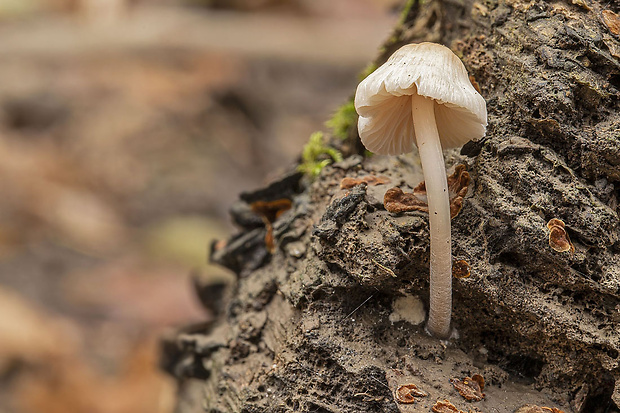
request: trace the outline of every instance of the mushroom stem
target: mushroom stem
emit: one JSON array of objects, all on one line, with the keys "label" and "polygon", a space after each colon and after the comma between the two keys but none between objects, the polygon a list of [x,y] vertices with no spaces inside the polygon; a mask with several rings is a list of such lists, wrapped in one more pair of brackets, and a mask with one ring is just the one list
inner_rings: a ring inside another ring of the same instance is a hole
[{"label": "mushroom stem", "polygon": [[439,338],[447,338],[450,333],[452,298],[451,249],[451,223],[448,188],[444,161],[434,113],[434,100],[413,93],[412,98],[412,112],[417,145],[422,165],[425,181],[429,212],[430,240],[430,306],[427,327],[430,333]]}]

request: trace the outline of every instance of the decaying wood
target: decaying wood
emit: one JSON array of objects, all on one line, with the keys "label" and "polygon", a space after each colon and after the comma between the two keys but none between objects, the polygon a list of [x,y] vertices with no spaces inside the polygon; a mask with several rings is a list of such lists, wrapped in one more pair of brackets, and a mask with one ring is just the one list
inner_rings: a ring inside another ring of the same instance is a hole
[{"label": "decaying wood", "polygon": [[[307,185],[296,173],[263,190],[245,195],[232,212],[243,229],[224,244],[219,242],[212,252],[212,259],[239,274],[231,300],[218,323],[178,334],[165,342],[165,365],[181,382],[179,412],[429,412],[437,400],[447,400],[462,411],[513,412],[525,403],[568,412],[612,412],[620,405],[620,238],[618,203],[620,179],[620,39],[612,23],[620,8],[616,2],[589,0],[544,1],[500,0],[431,0],[410,2],[403,20],[377,60],[379,64],[403,43],[426,40],[444,43],[460,55],[488,103],[489,125],[486,137],[446,156],[449,165],[467,162],[472,181],[459,215],[453,219],[453,259],[468,262],[470,277],[454,279],[454,323],[459,335],[447,344],[430,338],[408,315],[398,314],[392,302],[403,295],[428,303],[428,218],[423,212],[392,214],[382,204],[387,185],[340,188],[341,179],[384,175],[395,185],[411,190],[421,179],[414,156],[364,158],[352,153],[341,163],[326,167],[314,183]],[[248,211],[250,202],[290,199],[293,206],[272,223],[275,252],[271,255],[265,246],[265,230]],[[482,374],[486,383],[484,400],[464,405],[449,379]],[[561,253],[550,247],[548,221],[561,219],[574,248]],[[401,404],[393,397],[398,387],[412,383],[429,396]]]}]

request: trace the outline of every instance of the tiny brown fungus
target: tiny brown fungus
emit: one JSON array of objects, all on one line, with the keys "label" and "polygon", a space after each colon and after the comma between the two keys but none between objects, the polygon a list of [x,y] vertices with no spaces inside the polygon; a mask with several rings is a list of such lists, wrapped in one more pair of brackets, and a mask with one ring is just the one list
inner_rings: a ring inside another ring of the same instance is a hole
[{"label": "tiny brown fungus", "polygon": [[432,412],[439,413],[466,413],[461,410],[457,409],[452,403],[447,400],[440,401],[438,400],[432,407]]},{"label": "tiny brown fungus", "polygon": [[553,218],[547,223],[547,227],[549,230],[549,244],[554,251],[559,252],[565,252],[569,251],[574,254],[575,249],[565,229],[565,225],[563,221],[559,219]]},{"label": "tiny brown fungus", "polygon": [[425,200],[420,199],[421,194],[416,194],[415,189],[413,193],[405,193],[399,188],[394,188],[387,190],[384,196],[384,205],[387,211],[394,213],[404,212],[418,210],[416,211],[428,212],[428,206]]},{"label": "tiny brown fungus", "polygon": [[482,375],[478,374],[474,374],[473,376],[472,374],[472,380],[478,383],[479,386],[481,391],[484,390],[485,385],[485,381]]},{"label": "tiny brown fungus", "polygon": [[[428,212],[427,194],[424,180],[414,188],[412,193],[405,193],[399,188],[392,188],[387,191],[384,196],[384,205],[387,211],[394,213],[413,211],[417,211]],[[462,208],[463,204],[463,199],[467,192],[470,181],[470,177],[465,165],[460,164],[455,167],[454,173],[447,177],[449,198],[450,218],[452,219],[456,217]]]},{"label": "tiny brown fungus", "polygon": [[395,392],[394,398],[400,403],[407,404],[411,404],[417,402],[416,397],[425,397],[429,394],[419,389],[416,385],[411,383],[409,384],[401,385]]},{"label": "tiny brown fungus", "polygon": [[340,189],[349,189],[361,184],[365,183],[370,186],[382,185],[390,182],[390,179],[384,176],[377,177],[373,175],[368,175],[361,178],[353,178],[347,177],[343,178],[340,184]]},{"label": "tiny brown fungus", "polygon": [[271,253],[275,253],[275,242],[273,236],[273,227],[272,225],[281,214],[291,208],[292,204],[291,200],[286,198],[273,201],[257,201],[251,204],[252,211],[261,217],[266,228],[265,243],[268,251]]},{"label": "tiny brown fungus", "polygon": [[469,263],[465,260],[458,260],[453,263],[452,270],[453,276],[458,279],[469,278],[471,274],[470,272],[470,268]]},{"label": "tiny brown fungus", "polygon": [[292,204],[290,199],[283,198],[273,201],[257,201],[251,204],[252,211],[259,215],[264,219],[272,223],[284,212],[291,208]]},{"label": "tiny brown fungus", "polygon": [[468,401],[480,401],[484,399],[485,395],[482,391],[484,384],[484,379],[479,375],[473,375],[477,376],[475,381],[472,377],[466,377],[462,380],[458,379],[450,379],[450,382],[463,398],[464,398]]}]

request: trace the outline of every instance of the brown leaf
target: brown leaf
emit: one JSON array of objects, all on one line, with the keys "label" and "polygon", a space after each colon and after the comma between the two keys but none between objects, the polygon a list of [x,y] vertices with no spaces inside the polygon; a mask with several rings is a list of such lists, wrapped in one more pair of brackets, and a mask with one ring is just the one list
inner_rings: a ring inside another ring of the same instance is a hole
[{"label": "brown leaf", "polygon": [[390,179],[384,176],[377,177],[373,175],[368,175],[361,178],[354,178],[346,177],[341,181],[340,186],[341,189],[349,189],[361,184],[365,183],[370,186],[382,185],[390,182]]},{"label": "brown leaf", "polygon": [[409,384],[401,385],[395,392],[394,396],[397,401],[404,404],[408,404],[415,403],[416,401],[415,397],[425,397],[429,395],[427,393],[419,389],[416,385],[411,383]]},{"label": "brown leaf", "polygon": [[554,251],[559,252],[565,252],[569,251],[574,254],[575,250],[565,229],[565,225],[563,221],[559,219],[553,218],[547,223],[547,227],[550,231],[549,236],[549,244]]},{"label": "brown leaf", "polygon": [[[476,381],[470,377],[466,377],[462,380],[456,379],[451,379],[450,381],[460,395],[468,401],[478,401],[483,400],[485,396],[482,392],[482,388],[484,385],[484,381],[479,374]],[[482,386],[479,384],[482,383]]]},{"label": "brown leaf", "polygon": [[[390,212],[397,213],[418,210],[416,211],[428,212],[428,206],[426,196],[426,191],[425,182],[423,181],[414,188],[413,193],[404,193],[400,188],[392,188],[387,191],[384,197],[384,207]],[[464,164],[460,164],[455,167],[454,173],[447,177],[450,202],[450,208],[451,218],[456,217],[462,208],[463,203],[463,199],[467,192],[470,181],[470,177]]]}]

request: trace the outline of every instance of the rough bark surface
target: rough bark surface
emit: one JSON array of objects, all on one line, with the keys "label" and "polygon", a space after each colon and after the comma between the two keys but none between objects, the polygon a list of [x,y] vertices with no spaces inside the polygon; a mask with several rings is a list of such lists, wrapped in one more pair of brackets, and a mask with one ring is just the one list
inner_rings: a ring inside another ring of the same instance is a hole
[{"label": "rough bark surface", "polygon": [[[453,222],[453,259],[468,262],[471,276],[454,280],[454,323],[459,337],[443,343],[428,336],[423,329],[424,306],[428,299],[428,216],[421,212],[391,214],[383,208],[383,193],[393,185],[409,191],[422,180],[416,154],[397,157],[366,157],[350,152],[343,162],[326,167],[312,185],[295,173],[260,191],[244,195],[232,214],[243,230],[224,244],[214,244],[212,259],[238,273],[238,280],[219,322],[180,333],[165,342],[164,365],[181,380],[179,412],[429,412],[437,400],[449,400],[460,410],[474,412],[513,412],[525,404],[557,408],[565,412],[616,412],[620,403],[620,232],[617,201],[620,194],[620,43],[614,16],[620,9],[618,2],[583,0],[549,2],[510,0],[498,1],[409,1],[402,20],[376,63],[380,63],[403,43],[426,40],[444,43],[460,55],[488,103],[489,125],[486,139],[445,155],[448,166],[465,163],[473,180],[460,212]],[[265,229],[248,205],[257,200],[267,201],[289,197],[293,206],[272,224],[276,250],[272,255],[265,246]],[[483,401],[466,402],[450,381],[479,373],[486,381]],[[576,251],[559,253],[550,247],[547,222],[553,218],[562,219]],[[369,175],[388,176],[391,184],[340,189],[341,179]],[[415,403],[404,403],[398,389],[410,383],[429,395],[414,397]],[[345,151],[356,146],[333,141]],[[208,296],[209,286],[202,286],[201,296]]]}]

